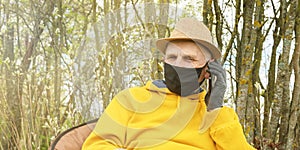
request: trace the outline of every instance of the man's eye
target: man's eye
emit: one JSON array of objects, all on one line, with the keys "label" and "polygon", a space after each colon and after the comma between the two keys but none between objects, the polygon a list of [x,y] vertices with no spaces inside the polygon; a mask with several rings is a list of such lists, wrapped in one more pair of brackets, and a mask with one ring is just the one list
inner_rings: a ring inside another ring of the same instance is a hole
[{"label": "man's eye", "polygon": [[168,56],[168,59],[176,59],[176,56]]},{"label": "man's eye", "polygon": [[187,60],[192,61],[196,61],[194,58],[190,57],[188,57]]}]

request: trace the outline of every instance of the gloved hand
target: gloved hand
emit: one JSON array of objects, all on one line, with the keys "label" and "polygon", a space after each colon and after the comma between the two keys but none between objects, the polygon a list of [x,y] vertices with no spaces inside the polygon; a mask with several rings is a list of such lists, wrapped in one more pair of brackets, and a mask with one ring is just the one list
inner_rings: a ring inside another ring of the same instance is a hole
[{"label": "gloved hand", "polygon": [[219,62],[215,61],[208,63],[208,68],[207,72],[211,73],[210,74],[210,84],[212,84],[208,86],[211,86],[208,93],[205,98],[205,101],[207,105],[207,110],[210,111],[223,106],[223,100],[226,89],[226,73]]}]

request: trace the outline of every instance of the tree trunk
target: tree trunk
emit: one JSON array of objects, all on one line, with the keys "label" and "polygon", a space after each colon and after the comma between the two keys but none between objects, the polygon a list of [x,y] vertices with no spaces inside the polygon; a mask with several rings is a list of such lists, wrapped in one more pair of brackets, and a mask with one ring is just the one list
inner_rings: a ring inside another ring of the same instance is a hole
[{"label": "tree trunk", "polygon": [[[104,19],[104,38],[105,40],[103,41],[108,41],[109,35],[109,22],[108,22],[110,18],[109,19],[110,15],[109,17],[108,14],[110,10],[109,0],[105,0],[103,1],[104,5],[104,13],[106,16]],[[103,108],[106,108],[108,105],[110,101],[110,99],[108,99],[107,94],[106,94],[102,92],[103,104]],[[109,74],[109,72],[108,67],[107,69],[104,69],[106,70],[102,72],[107,75]],[[108,56],[110,56],[107,53],[105,54]],[[104,59],[104,61],[109,61],[105,59]]]},{"label": "tree trunk", "polygon": [[213,5],[214,3],[213,7],[214,5],[216,20],[215,18],[216,24],[215,22],[216,26],[216,36],[218,48],[221,50],[223,49],[222,34],[223,36],[223,13],[221,11],[218,0],[213,0]]},{"label": "tree trunk", "polygon": [[[3,142],[7,144],[5,145],[5,149],[10,149],[19,148],[18,144],[20,140],[22,128],[21,123],[21,110],[20,108],[22,104],[21,104],[19,100],[18,85],[18,81],[17,76],[13,75],[17,72],[15,72],[15,67],[14,60],[15,62],[14,41],[14,29],[13,25],[9,24],[6,24],[8,28],[4,38],[4,50],[3,59],[7,62],[5,65],[5,70],[6,92],[6,99],[8,106],[9,113],[8,116],[9,120],[7,126],[8,131],[6,131],[5,135],[7,140]],[[9,16],[7,13],[7,20],[9,20]]]},{"label": "tree trunk", "polygon": [[[266,138],[270,140],[269,143],[275,143],[276,141],[277,130],[279,125],[279,120],[280,104],[278,100],[279,99],[275,99],[275,88],[276,72],[277,58],[276,60],[277,54],[277,50],[281,40],[282,35],[282,31],[285,29],[282,26],[282,20],[278,19],[280,18],[285,14],[281,12],[280,10],[280,14],[279,18],[275,18],[276,24],[275,28],[273,32],[273,41],[271,58],[269,71],[268,74],[267,96],[266,101],[266,105],[264,109],[264,119],[263,123],[264,129],[264,134]],[[271,118],[267,113],[265,113],[270,111],[268,107],[270,106],[271,107],[272,106],[271,111],[272,109]],[[271,150],[271,147],[266,148]],[[274,9],[274,13],[277,14],[275,11]]]},{"label": "tree trunk", "polygon": [[212,0],[204,0],[203,3],[203,14],[202,12],[203,18],[203,23],[208,27],[211,32],[212,30],[213,23],[214,19],[214,16],[212,10]]},{"label": "tree trunk", "polygon": [[244,1],[243,8],[243,20],[244,18],[243,27],[241,41],[241,46],[237,53],[237,64],[236,72],[240,72],[237,77],[238,84],[237,99],[237,110],[241,123],[244,128],[245,132],[248,142],[254,139],[253,138],[254,134],[252,129],[254,128],[254,114],[253,110],[254,102],[253,92],[251,80],[252,65],[252,58],[254,46],[254,42],[256,35],[253,31],[252,22],[252,17],[255,1],[249,0]]},{"label": "tree trunk", "polygon": [[[281,114],[279,134],[279,140],[280,144],[279,149],[286,149],[287,136],[288,126],[288,119],[290,110],[290,79],[291,71],[288,66],[289,66],[289,58],[292,40],[295,21],[296,11],[296,6],[297,8],[296,1],[298,0],[292,0],[289,6],[287,6],[288,3],[283,1],[283,5],[282,9],[286,9],[285,10],[287,13],[283,19],[284,27],[286,29],[283,35],[283,49],[278,64],[278,72],[276,84],[279,85],[275,87],[276,91],[275,98],[278,97],[276,98],[280,101],[281,107],[280,112]],[[287,8],[289,8],[289,11],[287,11]]]},{"label": "tree trunk", "polygon": [[[166,31],[170,30],[167,27],[168,21],[169,15],[168,17],[169,11],[169,0],[160,0],[159,16],[157,16],[158,18],[158,22],[157,27],[158,37],[156,38],[161,38],[168,37],[170,36],[165,34],[169,34],[170,33]],[[154,61],[152,63],[151,70],[152,70],[151,74],[151,78],[154,80],[163,78],[163,70],[160,64],[162,56],[161,52],[159,51],[152,51],[154,57]],[[153,44],[154,46],[154,43]]]},{"label": "tree trunk", "polygon": [[[295,43],[295,47],[293,57],[291,63],[291,65],[294,71],[294,75],[295,79],[293,92],[292,94],[292,98],[290,106],[289,116],[285,116],[287,117],[285,125],[283,128],[286,128],[286,132],[285,136],[283,131],[281,134],[281,138],[286,144],[284,148],[282,145],[282,148],[289,149],[297,149],[296,140],[296,133],[298,132],[295,132],[297,121],[299,124],[300,120],[298,120],[297,116],[299,116],[299,108],[300,84],[300,69],[299,71],[300,62],[299,64],[300,48],[300,3],[296,1],[291,1],[291,4],[289,12],[290,12],[290,21],[288,24],[292,26],[292,25],[296,24],[295,25],[294,27],[290,27],[290,30],[294,31],[294,32],[296,36]],[[289,36],[292,36],[291,31],[290,32],[286,31],[289,33]],[[286,100],[283,99],[284,103],[287,103]]]},{"label": "tree trunk", "polygon": [[[262,89],[261,85],[260,76],[259,77],[260,72],[262,55],[263,47],[263,43],[265,40],[262,30],[264,19],[263,14],[264,16],[264,5],[265,1],[263,0],[262,1],[258,1],[257,0],[254,15],[255,13],[254,22],[254,29],[256,34],[252,37],[252,41],[255,41],[255,46],[254,57],[251,77],[252,75],[251,83],[252,81],[253,96],[253,100],[254,104],[253,107],[253,111],[255,126],[250,130],[253,130],[253,134],[254,134],[251,140],[253,140],[256,147],[259,148],[263,147],[263,141],[261,133],[261,119],[260,115],[262,112],[260,106],[261,108],[261,103],[260,94]],[[267,32],[265,36],[267,36],[268,32]]]}]

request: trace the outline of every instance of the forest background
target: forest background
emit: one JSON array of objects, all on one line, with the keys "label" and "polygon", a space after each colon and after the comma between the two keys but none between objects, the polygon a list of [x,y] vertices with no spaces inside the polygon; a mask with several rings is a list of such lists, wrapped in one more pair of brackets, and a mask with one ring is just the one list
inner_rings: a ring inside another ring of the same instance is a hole
[{"label": "forest background", "polygon": [[163,79],[161,56],[155,47],[155,39],[169,36],[175,22],[181,17],[194,17],[204,22],[212,32],[216,43],[222,51],[223,56],[220,60],[227,72],[228,78],[228,87],[224,103],[236,109],[248,141],[258,149],[264,149],[268,150],[279,149],[285,150],[300,149],[300,118],[299,111],[300,83],[299,72],[300,62],[299,58],[300,46],[300,4],[298,0],[205,0],[201,1],[143,0],[63,0],[0,0],[0,107],[0,149],[47,149],[53,138],[63,131],[71,127],[100,116],[102,111],[109,103],[113,96],[121,90],[128,87],[144,85],[147,80]]}]

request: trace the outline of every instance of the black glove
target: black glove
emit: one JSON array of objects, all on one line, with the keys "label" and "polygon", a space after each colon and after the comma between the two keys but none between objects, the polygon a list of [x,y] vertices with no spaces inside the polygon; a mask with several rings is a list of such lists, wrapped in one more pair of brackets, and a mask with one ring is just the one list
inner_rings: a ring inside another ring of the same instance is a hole
[{"label": "black glove", "polygon": [[208,68],[207,72],[211,73],[210,74],[210,88],[207,95],[206,94],[205,100],[207,103],[207,110],[210,111],[223,106],[223,100],[226,89],[226,73],[219,62],[215,61],[208,63]]}]

